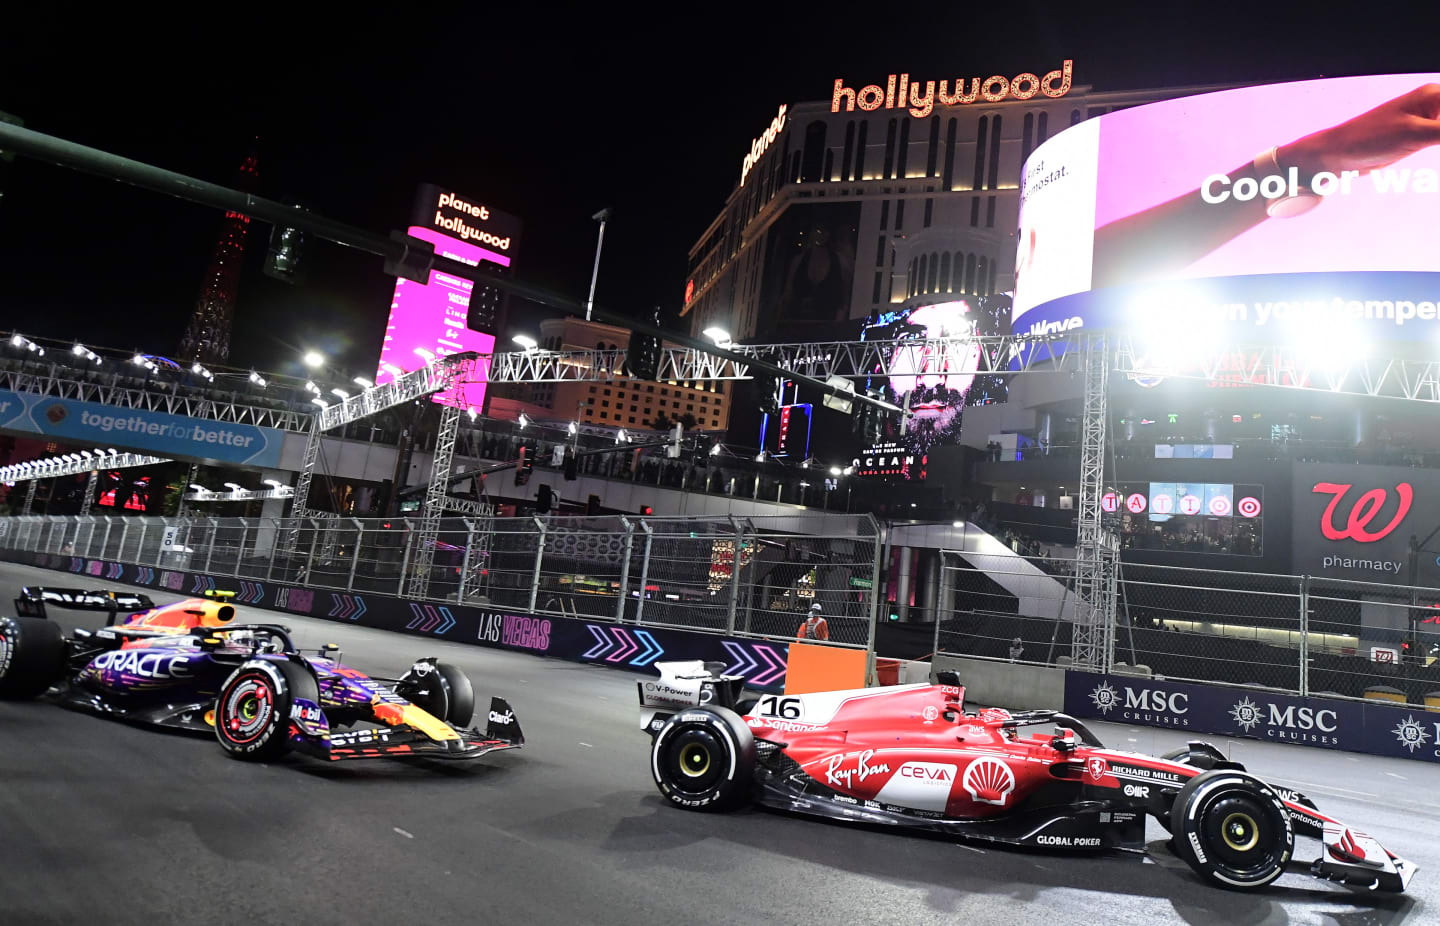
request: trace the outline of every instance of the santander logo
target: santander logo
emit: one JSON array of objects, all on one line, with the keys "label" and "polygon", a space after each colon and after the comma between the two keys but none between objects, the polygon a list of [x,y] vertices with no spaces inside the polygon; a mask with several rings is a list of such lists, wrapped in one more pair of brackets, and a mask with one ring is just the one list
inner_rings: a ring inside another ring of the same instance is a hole
[{"label": "santander logo", "polygon": [[1323,536],[1329,540],[1352,539],[1361,543],[1373,543],[1387,536],[1397,528],[1409,512],[1413,498],[1413,486],[1403,481],[1397,485],[1398,509],[1387,525],[1375,531],[1367,530],[1368,526],[1387,502],[1388,492],[1383,488],[1372,489],[1362,494],[1351,507],[1344,527],[1336,529],[1333,517],[1340,502],[1346,495],[1353,485],[1322,482],[1312,487],[1312,493],[1328,494],[1332,496],[1321,517],[1320,526]]}]

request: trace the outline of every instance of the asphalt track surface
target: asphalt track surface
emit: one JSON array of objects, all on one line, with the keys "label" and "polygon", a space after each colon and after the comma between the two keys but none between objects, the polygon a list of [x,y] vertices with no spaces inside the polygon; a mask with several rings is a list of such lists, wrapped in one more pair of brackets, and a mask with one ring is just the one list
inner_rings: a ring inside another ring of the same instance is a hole
[{"label": "asphalt track surface", "polygon": [[[1232,893],[1205,886],[1163,847],[1164,832],[1151,821],[1147,856],[1025,853],[857,828],[758,810],[722,815],[688,813],[663,804],[648,775],[648,738],[639,730],[634,676],[613,670],[261,611],[253,614],[290,625],[301,648],[338,642],[348,663],[378,674],[400,674],[419,656],[437,655],[471,674],[481,711],[492,693],[509,698],[528,740],[526,748],[467,764],[364,762],[333,766],[298,757],[262,766],[229,759],[209,738],[154,732],[39,703],[0,702],[0,924],[74,923],[504,924],[879,924],[883,923],[1272,924],[1330,923],[1372,926],[1440,922],[1440,766],[1240,740],[1212,740],[1264,777],[1305,790],[1328,813],[1358,826],[1421,867],[1406,896],[1365,894],[1293,873],[1258,895]],[[1183,733],[1098,723],[1097,732],[1112,746],[1159,752],[1183,742]],[[72,575],[0,563],[0,598],[6,609],[22,584],[69,585]],[[54,611],[63,626],[99,627],[104,615]],[[1313,842],[1297,843],[1301,857],[1313,857]]]}]

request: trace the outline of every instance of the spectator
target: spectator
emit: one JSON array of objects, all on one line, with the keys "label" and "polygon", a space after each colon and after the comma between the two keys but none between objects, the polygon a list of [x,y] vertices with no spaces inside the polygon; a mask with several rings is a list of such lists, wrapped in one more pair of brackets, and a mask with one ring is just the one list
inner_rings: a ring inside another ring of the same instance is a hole
[{"label": "spectator", "polygon": [[822,608],[818,601],[810,606],[808,618],[798,627],[796,637],[797,641],[814,640],[829,640],[828,623],[821,615]]},{"label": "spectator", "polygon": [[1012,641],[1009,650],[1009,658],[1012,663],[1017,662],[1020,658],[1023,652],[1023,645],[1021,637],[1015,637]]}]

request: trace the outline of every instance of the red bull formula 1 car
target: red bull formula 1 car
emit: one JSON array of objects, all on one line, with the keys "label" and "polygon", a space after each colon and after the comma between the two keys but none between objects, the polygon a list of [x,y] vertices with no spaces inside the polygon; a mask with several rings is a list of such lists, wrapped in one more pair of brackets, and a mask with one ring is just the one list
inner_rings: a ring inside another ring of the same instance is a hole
[{"label": "red bull formula 1 car", "polygon": [[[664,798],[689,810],[716,811],[754,801],[768,807],[857,823],[890,825],[1041,849],[1144,851],[1146,817],[1153,817],[1172,834],[1171,849],[1203,879],[1228,889],[1261,889],[1298,864],[1293,857],[1296,835],[1320,840],[1320,856],[1304,867],[1318,877],[1379,891],[1402,892],[1417,868],[1362,832],[1321,813],[1310,799],[1295,791],[1270,785],[1203,741],[1158,758],[1106,748],[1082,722],[1056,711],[963,710],[964,690],[953,673],[939,673],[939,683],[797,695],[745,695],[742,677],[721,675],[722,663],[659,663],[660,679],[640,682],[642,725],[652,736],[651,772]],[[1053,724],[1053,733],[1027,733],[1025,728]]]},{"label": "red bull formula 1 car", "polygon": [[[471,760],[495,751],[520,747],[525,742],[512,708],[501,698],[492,698],[486,729],[469,728],[475,707],[471,681],[457,668],[431,658],[418,660],[401,679],[375,678],[343,664],[335,646],[301,654],[282,625],[238,622],[226,592],[156,608],[146,596],[125,592],[25,588],[16,603],[21,617],[0,617],[0,698],[45,698],[66,706],[133,722],[214,735],[227,754],[246,759],[272,759],[290,751],[328,760],[410,757]],[[46,616],[47,607],[109,611],[108,625],[93,632],[76,628],[68,638]]]}]

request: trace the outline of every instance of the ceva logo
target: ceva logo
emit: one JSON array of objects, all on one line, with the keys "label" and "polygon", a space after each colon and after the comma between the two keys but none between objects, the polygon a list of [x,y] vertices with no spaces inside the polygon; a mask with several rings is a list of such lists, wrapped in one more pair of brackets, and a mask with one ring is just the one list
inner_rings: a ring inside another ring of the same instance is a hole
[{"label": "ceva logo", "polygon": [[1398,508],[1388,524],[1373,532],[1367,527],[1388,501],[1387,489],[1376,488],[1363,493],[1350,508],[1344,527],[1336,528],[1334,518],[1336,509],[1353,485],[1321,482],[1314,485],[1311,493],[1328,494],[1332,496],[1321,517],[1320,524],[1322,535],[1328,540],[1352,539],[1360,543],[1373,543],[1389,535],[1400,525],[1410,510],[1414,494],[1412,485],[1403,481],[1397,485]]}]

